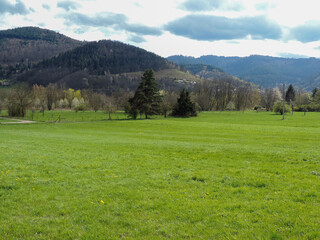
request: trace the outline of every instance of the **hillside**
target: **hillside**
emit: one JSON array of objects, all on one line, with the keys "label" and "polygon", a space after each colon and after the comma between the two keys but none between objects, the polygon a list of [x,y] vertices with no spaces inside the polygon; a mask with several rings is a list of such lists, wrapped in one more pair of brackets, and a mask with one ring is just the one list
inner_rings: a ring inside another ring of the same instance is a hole
[{"label": "hillside", "polygon": [[191,64],[183,63],[179,65],[184,69],[197,76],[201,78],[210,79],[221,79],[232,78],[232,77],[221,69],[211,65],[199,64]]},{"label": "hillside", "polygon": [[320,73],[320,59],[313,58],[303,59],[279,58],[255,55],[247,57],[222,57],[210,55],[197,58],[191,57],[186,57],[181,55],[179,56],[172,56],[167,59],[178,64],[203,64],[212,65],[221,68],[229,74],[265,87],[272,87],[282,84],[280,83],[292,84],[295,86],[305,88],[308,90],[320,85],[320,81],[316,80]]},{"label": "hillside", "polygon": [[104,92],[108,94],[118,91],[131,91],[136,89],[141,79],[142,72],[147,69],[153,69],[156,73],[157,78],[159,85],[163,88],[174,90],[190,86],[199,78],[187,72],[180,71],[178,66],[159,56],[143,49],[116,41],[106,40],[102,40],[97,42],[89,42],[84,45],[62,53],[49,59],[44,60],[35,65],[30,69],[17,74],[13,74],[9,77],[15,81],[24,82],[31,84],[38,84],[46,86],[50,83],[56,83],[60,86],[78,89],[83,88],[88,88]]},{"label": "hillside", "polygon": [[6,78],[14,72],[21,72],[31,68],[35,64],[45,59],[51,58],[59,54],[83,45],[85,43],[70,38],[50,30],[33,27],[24,27],[13,29],[0,31],[0,78]]},{"label": "hillside", "polygon": [[75,49],[64,53],[50,59],[42,61],[36,68],[67,68],[73,71],[87,69],[92,74],[103,75],[107,73],[115,74],[120,73],[142,71],[146,69],[152,69],[156,71],[170,67],[171,64],[165,59],[157,55],[142,49],[130,45],[115,41],[107,40],[102,40],[98,42],[91,42]]}]

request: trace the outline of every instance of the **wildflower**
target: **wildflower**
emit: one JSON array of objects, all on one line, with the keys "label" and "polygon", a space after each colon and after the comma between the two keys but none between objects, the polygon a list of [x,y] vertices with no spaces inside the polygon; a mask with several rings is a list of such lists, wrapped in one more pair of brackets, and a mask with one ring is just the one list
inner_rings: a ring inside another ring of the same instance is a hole
[{"label": "wildflower", "polygon": [[104,204],[104,201],[102,200],[99,202],[102,204]]}]

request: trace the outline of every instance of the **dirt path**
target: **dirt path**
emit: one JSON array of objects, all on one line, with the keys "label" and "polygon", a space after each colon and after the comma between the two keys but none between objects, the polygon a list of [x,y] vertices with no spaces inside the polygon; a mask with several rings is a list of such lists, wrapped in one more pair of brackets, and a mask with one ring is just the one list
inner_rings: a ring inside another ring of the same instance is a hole
[{"label": "dirt path", "polygon": [[12,120],[12,122],[0,122],[0,124],[26,124],[35,123],[35,121],[24,120],[20,119],[15,119],[0,117],[0,119],[3,119]]}]

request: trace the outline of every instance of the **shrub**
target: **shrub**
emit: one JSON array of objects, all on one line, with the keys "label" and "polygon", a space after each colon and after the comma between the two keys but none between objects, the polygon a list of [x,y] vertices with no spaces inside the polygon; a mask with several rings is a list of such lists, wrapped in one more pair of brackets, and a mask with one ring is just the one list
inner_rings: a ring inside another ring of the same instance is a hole
[{"label": "shrub", "polygon": [[[281,101],[277,101],[273,106],[273,112],[281,114],[283,114],[283,102]],[[290,113],[291,111],[291,107],[287,104],[285,104],[285,113]]]},{"label": "shrub", "polygon": [[15,103],[12,103],[8,105],[8,115],[12,117],[24,117],[25,113],[25,109],[23,109],[20,105]]}]

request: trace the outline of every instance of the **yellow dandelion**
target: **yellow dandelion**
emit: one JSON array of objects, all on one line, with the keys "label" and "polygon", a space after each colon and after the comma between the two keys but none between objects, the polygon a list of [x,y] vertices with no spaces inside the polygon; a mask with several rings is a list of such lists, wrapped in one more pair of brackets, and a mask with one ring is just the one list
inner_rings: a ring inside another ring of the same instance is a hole
[{"label": "yellow dandelion", "polygon": [[99,202],[102,204],[104,204],[104,201],[102,200]]}]

